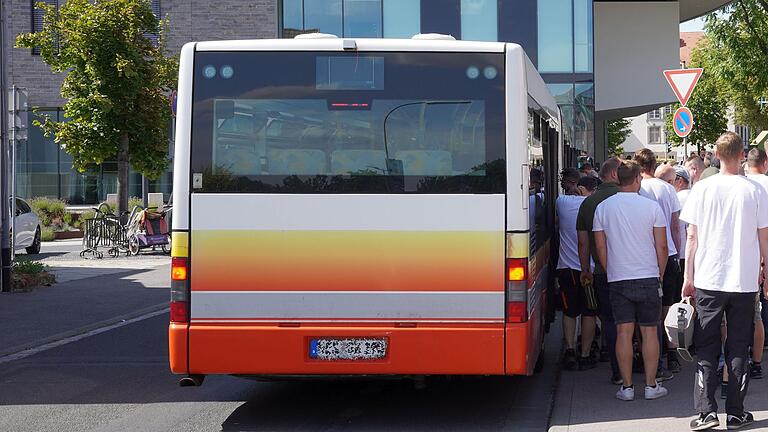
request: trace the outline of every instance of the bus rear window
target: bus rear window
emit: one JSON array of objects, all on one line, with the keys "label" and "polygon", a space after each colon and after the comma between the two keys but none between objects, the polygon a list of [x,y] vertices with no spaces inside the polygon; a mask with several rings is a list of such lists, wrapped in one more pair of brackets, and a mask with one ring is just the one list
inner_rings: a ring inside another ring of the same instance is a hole
[{"label": "bus rear window", "polygon": [[504,157],[504,97],[503,54],[447,53],[377,53],[370,55],[357,53],[255,52],[202,53],[196,55],[195,66],[191,165],[193,176],[202,177],[202,186],[192,192],[323,193],[503,193],[505,188]]}]

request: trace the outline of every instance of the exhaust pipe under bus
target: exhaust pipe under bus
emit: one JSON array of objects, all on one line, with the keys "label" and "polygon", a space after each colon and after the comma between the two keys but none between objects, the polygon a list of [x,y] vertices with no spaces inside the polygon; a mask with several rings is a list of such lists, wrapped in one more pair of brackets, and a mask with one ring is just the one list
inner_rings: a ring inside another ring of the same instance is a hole
[{"label": "exhaust pipe under bus", "polygon": [[202,385],[205,379],[205,375],[195,374],[193,375],[189,375],[180,379],[179,384],[180,387],[198,387]]}]

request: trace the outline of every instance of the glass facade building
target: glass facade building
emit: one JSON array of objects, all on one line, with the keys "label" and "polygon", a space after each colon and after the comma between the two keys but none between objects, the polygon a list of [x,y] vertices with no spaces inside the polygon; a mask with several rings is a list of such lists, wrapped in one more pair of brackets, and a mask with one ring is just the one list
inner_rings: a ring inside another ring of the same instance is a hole
[{"label": "glass facade building", "polygon": [[543,77],[561,107],[565,127],[566,163],[575,163],[576,156],[583,153],[594,154],[594,146],[593,0],[281,0],[280,5],[280,36],[288,38],[302,33],[319,32],[345,37],[409,38],[418,33],[438,33],[449,34],[461,40],[496,41],[507,41],[521,44]]}]

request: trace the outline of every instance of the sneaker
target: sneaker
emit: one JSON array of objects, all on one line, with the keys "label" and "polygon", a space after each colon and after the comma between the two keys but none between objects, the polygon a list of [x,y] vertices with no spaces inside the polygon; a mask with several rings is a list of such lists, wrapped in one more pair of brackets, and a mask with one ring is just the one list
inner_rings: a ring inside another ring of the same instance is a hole
[{"label": "sneaker", "polygon": [[579,357],[578,362],[578,370],[581,371],[592,369],[596,367],[597,365],[595,360],[592,356],[589,356],[585,357]]},{"label": "sneaker", "polygon": [[726,422],[728,430],[738,429],[742,427],[750,424],[754,422],[754,417],[751,412],[744,411],[744,413],[740,416],[727,415],[727,422]]},{"label": "sneaker", "polygon": [[648,386],[646,384],[645,391],[645,399],[650,400],[657,399],[665,396],[668,394],[668,390],[662,386],[657,382],[654,387]]},{"label": "sneaker", "polygon": [[577,358],[574,349],[567,349],[564,354],[563,366],[565,370],[575,370],[578,365]]},{"label": "sneaker", "polygon": [[630,401],[634,400],[634,387],[632,386],[628,387],[624,387],[622,384],[616,394],[616,398],[620,400],[626,401]]},{"label": "sneaker", "polygon": [[750,378],[753,379],[762,379],[763,375],[762,368],[760,363],[752,363],[750,366]]},{"label": "sneaker", "polygon": [[671,379],[675,376],[668,370],[662,367],[657,370],[656,381],[661,382],[666,381]]},{"label": "sneaker", "polygon": [[670,372],[675,373],[679,373],[681,368],[677,356],[674,352],[668,354],[667,359],[667,367]]},{"label": "sneaker", "polygon": [[720,398],[724,400],[727,399],[728,386],[728,382],[721,382]]},{"label": "sneaker", "polygon": [[712,412],[708,413],[700,413],[698,417],[694,419],[690,422],[690,427],[692,431],[699,431],[709,429],[720,425],[718,417],[716,412]]},{"label": "sneaker", "polygon": [[623,379],[620,374],[613,374],[611,378],[611,383],[615,385],[622,385],[623,383]]}]

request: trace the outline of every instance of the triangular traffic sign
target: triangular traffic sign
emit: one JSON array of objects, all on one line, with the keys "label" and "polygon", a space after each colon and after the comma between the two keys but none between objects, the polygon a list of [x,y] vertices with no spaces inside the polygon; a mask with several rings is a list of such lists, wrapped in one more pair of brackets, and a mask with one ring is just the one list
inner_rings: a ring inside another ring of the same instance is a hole
[{"label": "triangular traffic sign", "polygon": [[666,70],[665,69],[664,74],[667,81],[671,87],[681,105],[686,105],[686,104],[690,97],[703,72],[703,68],[692,68],[690,69]]}]

